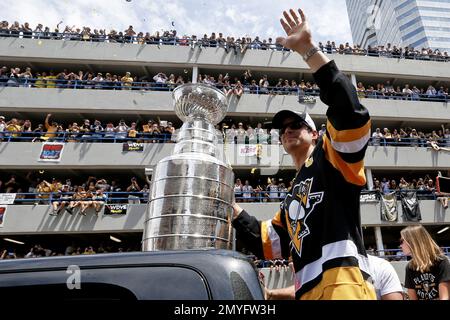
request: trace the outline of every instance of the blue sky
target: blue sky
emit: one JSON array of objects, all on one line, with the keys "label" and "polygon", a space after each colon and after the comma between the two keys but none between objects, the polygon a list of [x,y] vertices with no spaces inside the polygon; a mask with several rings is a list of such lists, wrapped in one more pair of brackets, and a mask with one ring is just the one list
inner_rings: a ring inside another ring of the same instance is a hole
[{"label": "blue sky", "polygon": [[0,19],[12,22],[16,20],[20,23],[29,22],[33,28],[38,22],[53,29],[62,20],[61,29],[67,25],[80,27],[85,26],[123,31],[131,24],[135,30],[153,33],[158,30],[165,29],[176,29],[179,35],[188,34],[200,35],[221,32],[225,35],[254,37],[258,35],[261,39],[274,38],[284,34],[279,22],[283,10],[301,7],[309,17],[315,41],[334,40],[339,43],[352,41],[346,8],[345,0],[297,1],[290,0],[274,1],[265,0],[229,1],[218,0],[214,1],[200,0],[53,0],[1,0],[0,5]]}]

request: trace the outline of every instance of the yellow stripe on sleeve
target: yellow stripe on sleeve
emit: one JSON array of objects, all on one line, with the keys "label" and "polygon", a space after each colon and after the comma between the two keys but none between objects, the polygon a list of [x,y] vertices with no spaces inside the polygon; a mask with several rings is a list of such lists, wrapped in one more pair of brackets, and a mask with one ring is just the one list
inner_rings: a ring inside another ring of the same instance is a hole
[{"label": "yellow stripe on sleeve", "polygon": [[327,121],[327,130],[333,142],[350,142],[361,139],[363,137],[368,134],[371,128],[371,120],[369,120],[365,125],[359,128],[339,131],[334,128],[330,121]]},{"label": "yellow stripe on sleeve", "polygon": [[328,137],[324,134],[323,143],[323,148],[325,151],[327,160],[332,164],[334,168],[341,172],[347,182],[360,186],[364,186],[366,183],[366,179],[364,169],[364,159],[356,163],[349,163],[343,160],[337,151],[332,147]]},{"label": "yellow stripe on sleeve", "polygon": [[281,211],[279,210],[275,215],[272,220],[272,224],[284,228],[283,223],[282,225],[281,215]]}]

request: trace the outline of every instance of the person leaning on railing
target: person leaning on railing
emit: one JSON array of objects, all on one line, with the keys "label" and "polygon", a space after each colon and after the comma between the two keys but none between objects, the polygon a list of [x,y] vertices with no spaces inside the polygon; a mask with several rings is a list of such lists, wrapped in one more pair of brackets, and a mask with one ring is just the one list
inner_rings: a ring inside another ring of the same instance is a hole
[{"label": "person leaning on railing", "polygon": [[38,203],[45,204],[47,203],[50,198],[50,195],[52,191],[52,185],[48,182],[45,180],[42,181],[42,182],[37,185],[36,190],[38,192],[37,197]]},{"label": "person leaning on railing", "polygon": [[3,130],[8,132],[8,136],[10,137],[10,141],[17,141],[17,140],[20,135],[21,130],[22,132],[22,128],[16,118],[12,118],[8,123],[7,121],[6,128]]}]

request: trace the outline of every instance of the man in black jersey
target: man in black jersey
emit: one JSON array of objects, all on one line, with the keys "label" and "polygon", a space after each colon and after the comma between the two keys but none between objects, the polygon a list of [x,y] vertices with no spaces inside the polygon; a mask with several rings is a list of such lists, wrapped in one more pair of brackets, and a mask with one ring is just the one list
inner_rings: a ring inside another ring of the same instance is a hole
[{"label": "man in black jersey", "polygon": [[272,120],[273,127],[280,130],[280,138],[284,148],[291,155],[297,170],[293,186],[280,205],[280,209],[271,220],[260,222],[235,204],[234,209],[233,225],[236,229],[238,238],[245,243],[247,248],[261,259],[292,258],[295,270],[295,283],[296,299],[376,299],[375,291],[371,283],[368,260],[362,241],[359,198],[361,189],[366,183],[363,160],[370,136],[371,123],[367,109],[360,104],[354,87],[347,77],[339,71],[334,61],[330,61],[314,44],[308,22],[302,10],[298,10],[299,16],[292,8],[280,21],[288,37],[276,39],[278,43],[300,54],[309,66],[320,89],[321,100],[328,105],[326,133],[320,139],[313,121],[308,114],[287,110],[279,111]]}]

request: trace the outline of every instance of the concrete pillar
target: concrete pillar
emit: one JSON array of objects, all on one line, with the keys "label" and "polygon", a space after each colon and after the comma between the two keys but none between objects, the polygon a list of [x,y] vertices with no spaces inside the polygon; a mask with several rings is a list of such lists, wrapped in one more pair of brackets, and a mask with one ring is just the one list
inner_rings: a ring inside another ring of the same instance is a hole
[{"label": "concrete pillar", "polygon": [[367,189],[369,190],[373,190],[374,186],[373,182],[373,178],[371,169],[366,169],[366,173]]},{"label": "concrete pillar", "polygon": [[198,66],[194,66],[193,68],[192,79],[192,83],[195,84],[197,83],[198,75]]},{"label": "concrete pillar", "polygon": [[381,229],[378,225],[377,227],[374,227],[376,244],[379,257],[380,256],[384,256],[385,254],[384,250],[382,234]]},{"label": "concrete pillar", "polygon": [[356,76],[355,74],[351,74],[351,80],[352,84],[356,87],[355,88],[357,87],[357,83]]}]

